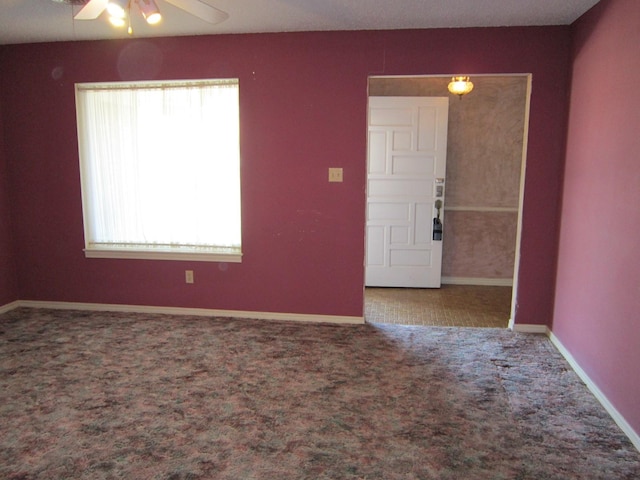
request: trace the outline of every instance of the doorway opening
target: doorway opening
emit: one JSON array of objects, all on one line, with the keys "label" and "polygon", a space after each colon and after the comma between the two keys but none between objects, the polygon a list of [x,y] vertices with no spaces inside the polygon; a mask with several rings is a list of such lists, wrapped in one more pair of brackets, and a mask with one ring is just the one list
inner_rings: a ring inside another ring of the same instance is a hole
[{"label": "doorway opening", "polygon": [[[441,289],[365,288],[365,321],[433,325],[462,326],[512,327],[515,320],[517,300],[517,283],[526,156],[531,79],[531,74],[474,75],[475,90],[461,98],[450,96],[446,177],[446,219],[444,223]],[[374,76],[369,78],[368,96],[445,96],[452,75],[423,76]]]},{"label": "doorway opening", "polygon": [[387,323],[408,325],[490,328],[506,328],[508,324],[512,292],[511,286],[452,285],[445,284],[436,289],[384,288],[369,287],[365,288],[365,318],[368,323]]}]

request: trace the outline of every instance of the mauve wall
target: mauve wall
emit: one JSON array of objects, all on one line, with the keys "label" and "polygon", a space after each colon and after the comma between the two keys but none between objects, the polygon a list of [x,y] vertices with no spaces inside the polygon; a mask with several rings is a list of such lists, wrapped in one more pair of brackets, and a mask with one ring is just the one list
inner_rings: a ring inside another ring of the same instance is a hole
[{"label": "mauve wall", "polygon": [[0,102],[0,307],[17,300],[17,290],[14,259],[12,248],[11,238],[9,200],[7,170],[7,165],[4,144],[2,110],[2,106]]},{"label": "mauve wall", "polygon": [[[466,73],[533,73],[533,83],[520,282],[516,322],[546,324],[551,318],[556,245],[557,205],[564,144],[569,66],[569,27],[543,27],[375,32],[338,32],[213,36],[6,46],[2,60],[2,99],[5,106],[7,154],[13,195],[12,212],[15,223],[20,299],[133,304],[334,315],[362,316],[363,307],[367,76]],[[244,261],[240,264],[84,259],[73,86],[74,82],[149,79],[220,77],[239,77],[241,90],[243,229]],[[327,183],[327,168],[343,166],[345,180],[343,184]],[[194,269],[196,284],[184,284],[184,269]]]},{"label": "mauve wall", "polygon": [[604,0],[574,24],[573,82],[569,123],[553,332],[634,429],[640,434],[640,159],[640,92],[636,87],[640,72],[640,3],[636,0]]}]

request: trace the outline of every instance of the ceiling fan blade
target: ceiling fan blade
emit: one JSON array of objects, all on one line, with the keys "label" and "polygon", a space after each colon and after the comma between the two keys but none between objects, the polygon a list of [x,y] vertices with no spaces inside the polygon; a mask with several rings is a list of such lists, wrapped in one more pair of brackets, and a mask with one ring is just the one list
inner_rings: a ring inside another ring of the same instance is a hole
[{"label": "ceiling fan blade", "polygon": [[75,20],[91,20],[96,19],[106,8],[109,0],[91,0],[82,7],[82,8],[74,17]]},{"label": "ceiling fan blade", "polygon": [[214,24],[219,23],[225,20],[229,17],[228,13],[211,6],[198,0],[164,0],[167,2],[181,9],[210,23]]}]

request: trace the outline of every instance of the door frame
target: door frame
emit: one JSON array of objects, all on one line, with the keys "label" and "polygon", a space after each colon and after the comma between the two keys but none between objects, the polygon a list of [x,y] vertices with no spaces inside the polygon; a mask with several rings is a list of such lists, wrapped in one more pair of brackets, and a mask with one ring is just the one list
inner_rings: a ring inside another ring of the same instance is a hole
[{"label": "door frame", "polygon": [[[483,74],[474,74],[473,77],[526,77],[525,105],[521,165],[518,199],[518,209],[517,216],[514,266],[512,282],[512,294],[510,312],[510,317],[508,321],[508,328],[512,330],[514,329],[517,311],[518,287],[518,282],[521,252],[522,234],[522,225],[527,157],[528,139],[530,124],[530,113],[532,78],[532,73],[487,73]],[[406,79],[431,78],[450,78],[456,75],[454,72],[449,74],[383,75],[369,75],[367,78],[367,104],[366,108],[368,112],[369,86],[369,81],[373,78]],[[364,289],[366,288],[363,274],[363,315],[365,311],[364,300]],[[365,198],[369,197],[368,196],[367,186],[365,182]],[[365,176],[367,171],[367,161],[364,162]],[[366,207],[364,213],[365,224],[366,226]],[[366,265],[366,256],[363,260],[363,265]],[[366,229],[364,241],[366,242]],[[368,137],[367,139],[367,149],[368,147]]]}]

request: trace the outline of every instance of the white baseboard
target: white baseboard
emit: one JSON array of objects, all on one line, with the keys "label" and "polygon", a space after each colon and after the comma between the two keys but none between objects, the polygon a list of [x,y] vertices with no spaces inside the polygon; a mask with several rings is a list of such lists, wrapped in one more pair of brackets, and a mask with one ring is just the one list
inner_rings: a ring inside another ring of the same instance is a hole
[{"label": "white baseboard", "polygon": [[140,313],[146,313],[218,317],[247,318],[269,320],[278,320],[323,323],[352,324],[364,324],[364,316],[343,316],[287,313],[242,311],[176,307],[147,306],[135,305],[109,304],[64,302],[30,301],[16,301],[14,308],[21,307],[72,310],[103,311],[110,311]]},{"label": "white baseboard", "polygon": [[572,368],[596,398],[602,405],[616,423],[627,436],[638,451],[640,451],[640,436],[631,426],[617,410],[604,394],[581,367],[569,351],[564,346],[558,338],[550,331],[548,335],[553,344],[568,362]]},{"label": "white baseboard", "polygon": [[14,309],[19,307],[19,301],[16,301],[0,306],[0,314],[2,314],[10,311]]},{"label": "white baseboard", "polygon": [[546,325],[530,324],[514,324],[512,320],[510,319],[508,328],[516,332],[525,333],[541,334],[548,335],[549,331],[548,327]]},{"label": "white baseboard", "polygon": [[513,279],[511,278],[504,279],[496,278],[487,278],[465,277],[441,277],[441,284],[462,285],[469,285],[492,286],[513,286]]}]

